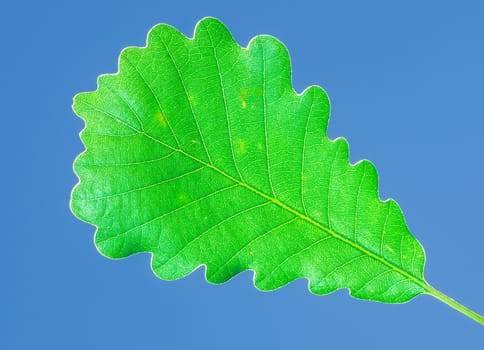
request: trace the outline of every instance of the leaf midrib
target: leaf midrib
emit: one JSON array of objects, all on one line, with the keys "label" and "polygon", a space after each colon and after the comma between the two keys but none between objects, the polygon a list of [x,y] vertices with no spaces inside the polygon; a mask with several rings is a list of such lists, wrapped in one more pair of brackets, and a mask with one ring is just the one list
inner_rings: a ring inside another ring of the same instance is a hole
[{"label": "leaf midrib", "polygon": [[207,167],[212,169],[222,175],[239,185],[270,201],[275,204],[300,218],[305,221],[324,231],[334,237],[382,263],[390,268],[411,280],[426,290],[429,291],[429,286],[425,281],[419,279],[387,260],[381,257],[362,246],[348,239],[318,222],[308,216],[301,213],[297,210],[289,206],[275,198],[268,195],[254,187],[233,177],[217,167],[206,162],[181,149],[177,149],[143,132],[143,135],[155,142],[156,142],[176,152],[178,152],[191,159],[200,163]]},{"label": "leaf midrib", "polygon": [[432,287],[424,280],[416,277],[396,265],[364,247],[352,241],[338,233],[316,221],[310,217],[301,213],[297,210],[282,202],[275,198],[270,196],[250,185],[235,178],[212,164],[208,163],[185,151],[183,149],[174,147],[150,135],[143,130],[139,130],[111,114],[99,108],[84,101],[81,102],[86,105],[112,118],[123,125],[151,140],[175,152],[177,152],[217,172],[237,184],[249,190],[289,212],[310,224],[320,229],[328,234],[358,250],[364,254],[376,260],[402,275],[421,287],[429,294],[433,293]]}]

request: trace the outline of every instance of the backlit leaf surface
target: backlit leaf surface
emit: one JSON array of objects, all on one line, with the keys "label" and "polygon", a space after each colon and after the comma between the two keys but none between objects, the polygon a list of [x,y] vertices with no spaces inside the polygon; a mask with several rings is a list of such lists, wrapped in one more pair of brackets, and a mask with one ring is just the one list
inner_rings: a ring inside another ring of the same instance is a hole
[{"label": "backlit leaf surface", "polygon": [[101,253],[112,258],[122,258],[138,252],[152,252],[152,270],[162,279],[173,280],[187,275],[202,264],[206,265],[206,279],[214,283],[221,283],[249,268],[255,272],[254,284],[260,290],[272,290],[298,278],[307,278],[312,293],[324,294],[347,287],[353,297],[389,302],[404,302],[425,291],[427,285],[423,278],[424,254],[422,247],[409,232],[400,208],[393,200],[381,201],[379,197],[377,172],[369,161],[349,164],[347,142],[343,139],[330,140],[326,135],[330,103],[322,88],[312,86],[299,95],[292,88],[290,61],[286,48],[272,36],[256,36],[245,49],[239,46],[225,27],[217,19],[207,18],[198,23],[193,39],[189,39],[170,26],[158,24],[150,31],[146,48],[126,48],[121,54],[118,74],[99,76],[97,91],[76,95],[73,109],[87,124],[80,136],[87,149],[75,160],[75,171],[81,180],[72,193],[71,208],[78,217],[98,227],[94,242]]}]

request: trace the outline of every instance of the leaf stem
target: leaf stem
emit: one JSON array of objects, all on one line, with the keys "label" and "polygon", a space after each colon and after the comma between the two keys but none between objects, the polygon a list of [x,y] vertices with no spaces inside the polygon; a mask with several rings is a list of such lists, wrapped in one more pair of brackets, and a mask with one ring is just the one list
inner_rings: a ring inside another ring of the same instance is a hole
[{"label": "leaf stem", "polygon": [[429,294],[444,303],[475,321],[484,327],[484,317],[468,308],[465,306],[429,285],[428,285],[426,289],[428,294]]}]

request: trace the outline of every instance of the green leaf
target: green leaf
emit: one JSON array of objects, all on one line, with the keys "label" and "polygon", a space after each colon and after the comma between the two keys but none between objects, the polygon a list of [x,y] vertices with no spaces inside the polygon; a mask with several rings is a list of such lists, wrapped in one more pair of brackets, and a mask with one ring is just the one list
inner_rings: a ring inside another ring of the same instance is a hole
[{"label": "green leaf", "polygon": [[377,173],[371,162],[365,160],[353,165],[349,163],[347,142],[343,139],[330,140],[326,134],[329,112],[329,99],[321,88],[313,86],[298,95],[292,87],[290,61],[286,48],[272,36],[256,36],[246,48],[241,48],[221,22],[210,17],[198,22],[193,39],[188,39],[171,26],[157,25],[150,31],[146,48],[125,48],[120,57],[118,74],[99,76],[97,91],[76,95],[73,108],[87,125],[80,135],[87,149],[75,161],[74,167],[80,181],[72,193],[71,208],[79,218],[97,226],[95,242],[100,252],[109,258],[122,258],[138,252],[152,252],[152,269],[161,279],[172,280],[186,276],[202,264],[206,266],[206,277],[209,282],[222,283],[244,270],[254,270],[254,285],[261,290],[274,290],[298,278],[308,278],[311,293],[325,294],[347,287],[353,297],[392,303],[406,302],[420,293],[439,294],[423,278],[425,255],[420,243],[410,234],[399,206],[394,200],[380,201]]}]

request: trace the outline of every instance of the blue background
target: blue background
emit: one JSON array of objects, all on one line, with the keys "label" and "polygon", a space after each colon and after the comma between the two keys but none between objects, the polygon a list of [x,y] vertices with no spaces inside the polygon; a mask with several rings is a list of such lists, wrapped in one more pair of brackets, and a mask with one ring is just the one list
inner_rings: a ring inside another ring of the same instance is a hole
[{"label": "blue background", "polygon": [[128,45],[144,46],[147,31],[156,23],[169,23],[191,37],[196,21],[208,15],[220,18],[244,47],[255,34],[270,33],[284,42],[292,55],[294,87],[299,91],[314,83],[326,89],[332,102],[329,136],[345,136],[350,142],[352,163],[365,157],[373,161],[380,172],[382,198],[393,197],[400,203],[412,231],[427,250],[426,278],[432,285],[482,314],[484,310],[483,150],[484,114],[484,6],[482,1],[333,1],[173,1],[20,1],[3,3],[0,16],[1,118],[2,236],[0,264],[2,270],[0,324],[0,349],[293,349],[298,348],[359,349],[484,349],[484,328],[429,296],[419,296],[405,305],[389,305],[351,299],[345,289],[321,298],[310,294],[303,279],[272,293],[263,293],[253,289],[251,273],[245,272],[220,287],[205,282],[203,269],[177,282],[160,281],[151,273],[146,253],[115,262],[98,255],[92,240],[94,228],[76,219],[68,209],[69,194],[76,180],[71,168],[74,157],[84,149],[77,136],[83,123],[70,109],[73,94],[95,89],[97,75],[116,71],[118,53]]}]

